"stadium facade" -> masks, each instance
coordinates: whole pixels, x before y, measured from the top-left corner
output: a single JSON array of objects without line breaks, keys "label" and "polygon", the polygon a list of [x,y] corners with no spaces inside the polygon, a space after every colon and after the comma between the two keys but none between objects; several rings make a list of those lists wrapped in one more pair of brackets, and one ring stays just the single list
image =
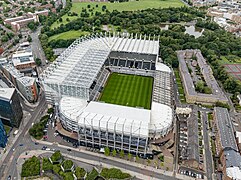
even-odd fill
[{"label": "stadium facade", "polygon": [[[57,107],[59,119],[64,129],[70,132],[76,132],[78,135],[78,141],[86,145],[96,147],[103,147],[107,146],[111,148],[124,150],[133,153],[146,155],[150,151],[149,146],[150,140],[161,138],[166,135],[173,129],[172,92],[172,74],[170,68],[159,62],[159,38],[154,36],[153,40],[148,36],[118,35],[113,36],[99,35],[95,35],[81,38],[77,40],[70,46],[58,57],[56,61],[47,68],[42,75],[42,80],[45,90],[47,101]],[[109,76],[113,72],[146,76],[150,76],[154,79],[151,108],[150,110],[139,107],[130,107],[100,102],[98,100]]]}]

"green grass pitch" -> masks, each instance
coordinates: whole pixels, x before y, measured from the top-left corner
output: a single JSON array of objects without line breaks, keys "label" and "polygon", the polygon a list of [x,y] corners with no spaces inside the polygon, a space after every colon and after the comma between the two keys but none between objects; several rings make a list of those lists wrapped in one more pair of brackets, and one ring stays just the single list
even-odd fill
[{"label": "green grass pitch", "polygon": [[146,109],[150,109],[151,107],[152,88],[153,86],[153,78],[151,77],[147,77],[135,75],[131,75],[115,73],[112,73],[109,78],[100,98],[100,101],[105,101],[103,102],[109,103],[127,106],[136,107],[142,107]]}]

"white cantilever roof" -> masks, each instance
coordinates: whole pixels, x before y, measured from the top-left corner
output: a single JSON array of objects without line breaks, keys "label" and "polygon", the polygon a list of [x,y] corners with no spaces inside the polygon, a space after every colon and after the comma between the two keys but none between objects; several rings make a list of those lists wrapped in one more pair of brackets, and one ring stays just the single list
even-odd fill
[{"label": "white cantilever roof", "polygon": [[75,122],[76,122],[81,126],[91,127],[92,126],[98,129],[99,127],[103,130],[108,130],[109,132],[114,131],[114,128],[118,133],[123,131],[127,134],[131,133],[137,135],[135,136],[147,137],[149,132],[148,127],[150,120],[151,115],[150,114],[150,110],[140,109],[137,108],[124,106],[105,103],[91,101],[90,103],[82,99],[70,97],[63,97],[60,102],[60,111],[66,118],[70,119]]},{"label": "white cantilever roof", "polygon": [[144,137],[148,137],[149,133],[159,132],[167,130],[172,124],[172,116],[173,118],[172,110],[169,106],[154,102],[152,102],[152,109],[150,110],[136,108],[106,103],[92,101],[88,104],[86,100],[72,97],[63,97],[61,100],[59,105],[60,113],[70,120],[77,123],[81,126],[90,127],[94,127],[94,129],[99,129],[110,132],[116,131],[121,133],[122,131],[126,134],[131,134],[137,136]]},{"label": "white cantilever roof", "polygon": [[90,87],[111,51],[115,51],[124,52],[134,53],[151,54],[158,55],[159,47],[159,40],[151,40],[145,36],[143,38],[135,36],[136,37],[123,37],[115,36],[111,37],[103,36],[92,36],[78,39],[61,54],[57,59],[54,64],[47,68],[42,75],[45,83],[51,83],[63,85],[83,87],[88,88]]}]

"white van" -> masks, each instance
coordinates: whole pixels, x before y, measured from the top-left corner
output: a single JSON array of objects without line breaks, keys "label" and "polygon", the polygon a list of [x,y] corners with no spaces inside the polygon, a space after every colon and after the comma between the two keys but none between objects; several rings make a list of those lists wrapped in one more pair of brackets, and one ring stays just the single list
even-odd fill
[{"label": "white van", "polygon": [[20,130],[15,130],[13,134],[13,135],[17,135],[19,131]]}]

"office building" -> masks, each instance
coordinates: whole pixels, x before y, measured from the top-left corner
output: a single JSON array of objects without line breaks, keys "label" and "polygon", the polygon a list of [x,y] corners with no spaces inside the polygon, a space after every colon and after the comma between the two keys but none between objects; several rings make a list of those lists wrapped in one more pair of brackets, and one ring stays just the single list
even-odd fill
[{"label": "office building", "polygon": [[6,146],[7,140],[7,136],[6,132],[4,128],[4,126],[0,118],[0,147],[5,148]]},{"label": "office building", "polygon": [[22,119],[23,114],[18,95],[15,89],[13,88],[0,88],[0,117],[4,124],[11,125],[9,126],[19,127]]}]

